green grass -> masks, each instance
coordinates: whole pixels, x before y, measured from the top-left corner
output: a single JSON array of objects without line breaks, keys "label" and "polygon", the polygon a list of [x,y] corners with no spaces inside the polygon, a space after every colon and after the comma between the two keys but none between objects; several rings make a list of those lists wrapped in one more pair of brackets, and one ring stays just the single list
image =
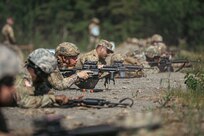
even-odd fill
[{"label": "green grass", "polygon": [[160,106],[159,107],[159,114],[163,117],[165,130],[170,131],[175,129],[172,129],[176,127],[178,128],[178,132],[174,132],[174,134],[181,135],[192,135],[199,136],[204,135],[204,62],[202,57],[203,53],[199,52],[195,52],[181,51],[179,55],[178,54],[178,58],[186,58],[190,60],[201,60],[202,62],[193,64],[193,67],[187,70],[183,70],[186,74],[185,80],[187,87],[186,89],[182,89],[180,88],[174,89],[170,88],[170,90],[165,90],[161,97],[159,101]]}]

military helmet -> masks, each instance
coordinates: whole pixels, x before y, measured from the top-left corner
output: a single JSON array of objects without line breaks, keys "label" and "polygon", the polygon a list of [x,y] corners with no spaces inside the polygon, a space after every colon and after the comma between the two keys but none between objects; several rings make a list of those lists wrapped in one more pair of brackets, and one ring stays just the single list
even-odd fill
[{"label": "military helmet", "polygon": [[113,54],[110,61],[111,61],[111,65],[112,64],[115,62],[119,62],[117,61],[124,62],[124,57],[120,54]]},{"label": "military helmet", "polygon": [[66,42],[62,42],[64,43],[59,44],[56,49],[55,54],[56,57],[60,55],[66,56],[69,57],[74,57],[79,55],[80,53],[80,52],[76,45],[72,43]]},{"label": "military helmet", "polygon": [[1,79],[5,76],[15,76],[20,70],[20,60],[18,56],[15,54],[17,53],[15,53],[6,47],[4,46],[0,46],[0,79]]},{"label": "military helmet", "polygon": [[47,74],[49,74],[54,71],[57,67],[57,61],[54,55],[47,50],[47,49],[40,48],[38,49],[37,49],[30,53],[28,57],[28,62],[30,61],[32,63],[37,67],[35,68],[40,68],[41,70]]},{"label": "military helmet", "polygon": [[161,54],[165,53],[167,50],[167,46],[163,43],[159,43],[158,45],[158,49],[160,53]]},{"label": "military helmet", "polygon": [[138,44],[139,42],[140,41],[136,38],[132,38],[131,42],[133,43],[131,44]]},{"label": "military helmet", "polygon": [[153,58],[157,56],[160,56],[159,50],[154,46],[151,46],[147,48],[145,52],[145,55],[150,58]]},{"label": "military helmet", "polygon": [[151,39],[152,42],[162,42],[163,40],[162,36],[157,34],[154,34]]},{"label": "military helmet", "polygon": [[138,44],[139,42],[140,41],[136,38],[127,38],[126,42],[127,40],[127,43],[134,44]]},{"label": "military helmet", "polygon": [[113,44],[110,42],[106,40],[101,39],[97,44],[97,46],[96,47],[100,45],[105,47],[110,51],[113,53],[114,52],[113,48]]}]

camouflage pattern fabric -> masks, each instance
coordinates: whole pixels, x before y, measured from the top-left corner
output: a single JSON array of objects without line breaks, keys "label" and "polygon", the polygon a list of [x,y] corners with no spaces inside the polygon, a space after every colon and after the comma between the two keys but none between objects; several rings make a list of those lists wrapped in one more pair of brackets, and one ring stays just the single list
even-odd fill
[{"label": "camouflage pattern fabric", "polygon": [[64,90],[70,88],[76,81],[77,83],[79,79],[78,78],[77,74],[74,74],[68,77],[64,78],[61,74],[59,70],[58,69],[56,70],[49,75],[48,80],[48,81],[52,87],[53,88],[57,90]]},{"label": "camouflage pattern fabric", "polygon": [[41,82],[36,84],[32,87],[26,87],[24,83],[24,80],[22,79],[17,83],[16,87],[17,89],[15,97],[16,102],[19,107],[27,108],[31,108],[46,107],[51,106],[56,104],[55,101],[55,97],[53,94],[53,88],[59,90],[67,89],[68,88],[78,80],[77,75],[75,74],[68,78],[63,78],[61,74],[59,72],[55,71],[51,73],[47,81]]},{"label": "camouflage pattern fabric", "polygon": [[14,52],[10,50],[6,47],[4,46],[0,46],[0,79],[6,75],[14,76],[15,75],[19,72],[20,68],[20,60]]},{"label": "camouflage pattern fabric", "polygon": [[66,42],[62,42],[64,43],[59,44],[56,49],[55,51],[55,55],[56,57],[60,55],[68,57],[77,56],[81,53],[80,52],[76,45],[72,43]]},{"label": "camouflage pattern fabric", "polygon": [[[55,102],[54,96],[50,95],[36,96],[34,96],[34,92],[32,89],[34,88],[31,88],[25,87],[23,80],[24,79],[20,79],[21,80],[16,80],[16,88],[17,88],[14,96],[14,100],[18,105],[18,106],[26,108],[31,107],[43,107],[49,105],[54,102]],[[20,68],[19,67],[19,60],[15,53],[11,51],[5,47],[4,46],[0,46],[0,78],[1,78],[6,75],[10,75],[13,76],[17,74]],[[18,77],[16,78],[19,79]]]},{"label": "camouflage pattern fabric", "polygon": [[[81,56],[78,61],[76,67],[82,67],[85,62],[88,61],[96,61],[98,65],[105,65],[107,64],[105,60],[103,60],[99,59],[98,55],[96,51],[96,49],[93,50]],[[80,88],[84,88],[89,89],[87,88],[93,89],[98,82],[99,80],[99,78],[95,78],[95,79],[90,78],[85,81],[87,82],[77,82],[76,85]],[[104,74],[103,76],[105,76]]]},{"label": "camouflage pattern fabric", "polygon": [[[142,64],[137,58],[129,57],[125,57],[124,64],[131,65],[142,65]],[[144,77],[145,75],[144,70],[140,71],[136,71],[138,70],[131,72],[126,72],[127,77]]]},{"label": "camouflage pattern fabric", "polygon": [[31,108],[44,107],[51,106],[56,103],[55,102],[55,97],[52,93],[52,88],[60,89],[64,89],[70,86],[77,78],[76,74],[70,78],[64,79],[60,73],[58,69],[54,68],[57,66],[57,62],[54,56],[46,50],[44,49],[37,49],[29,55],[28,59],[29,59],[34,63],[40,68],[44,68],[43,69],[44,72],[49,73],[47,80],[44,80],[37,83],[33,84],[33,87],[26,87],[24,81],[25,77],[18,82],[16,86],[17,88],[16,94],[15,96],[15,100],[18,106],[25,108]]},{"label": "camouflage pattern fabric", "polygon": [[28,59],[30,61],[40,68],[42,71],[48,74],[49,74],[57,68],[57,61],[54,55],[49,52],[48,50],[41,48],[34,50],[33,52],[29,54]]},{"label": "camouflage pattern fabric", "polygon": [[[52,88],[49,83],[45,81],[33,84],[29,73],[27,72],[25,72],[23,76],[18,76],[16,82],[15,87],[16,85],[16,91],[14,97],[14,101],[16,102],[17,106],[24,108],[34,108],[52,106],[54,103],[55,105],[55,96],[52,94],[49,93],[54,91],[52,91]],[[31,85],[30,87],[26,86],[25,85],[25,80],[29,81]]]},{"label": "camouflage pattern fabric", "polygon": [[155,46],[151,46],[147,48],[145,52],[145,55],[150,58],[153,58],[157,56],[160,56],[160,53],[157,47]]},{"label": "camouflage pattern fabric", "polygon": [[[124,65],[141,65],[141,64],[136,58],[130,57],[125,56],[124,58],[121,54],[114,54],[113,56],[112,54],[111,60],[111,64],[114,64],[115,61],[119,61],[123,62]],[[136,71],[126,72],[125,73],[125,74],[127,78],[130,77],[140,77],[144,76],[144,72],[143,71],[139,71],[135,70]]]},{"label": "camouflage pattern fabric", "polygon": [[159,52],[159,54],[163,55],[164,54],[167,52],[167,46],[163,43],[158,43],[157,47]]},{"label": "camouflage pattern fabric", "polygon": [[55,52],[55,56],[57,60],[58,64],[58,67],[59,69],[68,68],[68,66],[67,62],[65,62],[63,61],[63,57],[77,57],[80,53],[80,52],[76,45],[72,43],[66,42],[62,42],[64,43],[59,44],[56,49]]},{"label": "camouflage pattern fabric", "polygon": [[158,42],[163,42],[163,37],[162,36],[158,34],[154,34],[151,39],[151,43]]},{"label": "camouflage pattern fabric", "polygon": [[8,24],[6,24],[2,29],[2,33],[4,37],[4,44],[9,44],[7,45],[15,44],[16,40],[15,39],[14,32],[12,26],[11,26]]},{"label": "camouflage pattern fabric", "polygon": [[76,66],[78,67],[82,67],[85,62],[88,61],[96,61],[98,65],[106,65],[106,61],[104,60],[99,59],[98,55],[96,51],[96,49],[93,50],[81,56],[78,61]]},{"label": "camouflage pattern fabric", "polygon": [[112,43],[106,40],[101,39],[98,43],[97,46],[100,45],[104,46],[105,47],[110,51],[113,53],[114,52],[113,48],[113,44],[110,44]]},{"label": "camouflage pattern fabric", "polygon": [[[126,54],[124,65],[125,64],[129,64],[134,65],[134,64],[138,65],[142,65],[146,68],[151,68],[151,67],[146,60],[146,56],[145,53],[147,52],[138,53],[140,52],[131,51]],[[145,76],[147,74],[151,74],[160,72],[158,71],[160,70],[156,67],[152,68],[154,69],[144,69],[142,72],[144,73],[139,73],[139,75]]]},{"label": "camouflage pattern fabric", "polygon": [[23,80],[21,80],[17,83],[16,88],[16,92],[14,98],[14,99],[16,102],[17,106],[24,108],[35,108],[44,107],[53,106],[51,105],[55,104],[55,96],[52,94],[35,95],[35,91],[34,87],[25,87]]},{"label": "camouflage pattern fabric", "polygon": [[118,61],[123,62],[124,62],[124,57],[120,54],[113,54],[111,57],[110,64],[114,64],[113,63]]},{"label": "camouflage pattern fabric", "polygon": [[[4,46],[0,46],[0,79],[1,81],[4,77],[9,76],[15,77],[15,76],[20,70],[20,60],[17,56],[13,51],[8,49],[8,48]],[[9,131],[8,127],[7,129],[7,124],[3,114],[2,113],[0,109],[0,135],[8,135],[3,133],[8,133]],[[8,89],[7,91],[9,91]],[[10,89],[10,86],[9,87]]]}]

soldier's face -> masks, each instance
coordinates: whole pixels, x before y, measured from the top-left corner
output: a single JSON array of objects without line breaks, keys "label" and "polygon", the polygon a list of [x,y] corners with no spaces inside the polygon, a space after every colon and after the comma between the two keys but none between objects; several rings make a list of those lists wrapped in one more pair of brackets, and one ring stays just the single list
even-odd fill
[{"label": "soldier's face", "polygon": [[72,57],[70,57],[69,60],[69,67],[74,67],[77,63],[78,57],[76,56]]},{"label": "soldier's face", "polygon": [[12,103],[13,97],[15,92],[14,81],[15,83],[15,78],[13,77],[7,77],[2,80],[2,85],[0,87],[0,105],[5,106],[6,106]]},{"label": "soldier's face", "polygon": [[13,25],[14,24],[14,20],[10,18],[8,20],[7,18],[7,22],[9,25]]},{"label": "soldier's face", "polygon": [[100,50],[100,52],[99,57],[103,59],[106,59],[106,56],[107,58],[110,53],[109,51],[106,47],[102,47]]},{"label": "soldier's face", "polygon": [[2,87],[1,85],[0,92],[0,105],[4,105],[5,106],[10,104],[11,102],[12,104],[13,97],[15,90],[14,86],[9,86],[3,85]]},{"label": "soldier's face", "polygon": [[36,81],[37,77],[36,73],[35,75],[35,70],[31,68],[28,68],[28,72],[30,73],[32,80],[32,81]]}]

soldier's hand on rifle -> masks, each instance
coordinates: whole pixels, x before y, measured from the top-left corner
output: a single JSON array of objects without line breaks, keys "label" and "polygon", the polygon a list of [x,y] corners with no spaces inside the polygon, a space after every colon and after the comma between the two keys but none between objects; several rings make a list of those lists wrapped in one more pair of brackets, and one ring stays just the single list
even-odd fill
[{"label": "soldier's hand on rifle", "polygon": [[77,100],[81,100],[84,96],[85,95],[81,95],[76,98]]},{"label": "soldier's hand on rifle", "polygon": [[68,103],[69,99],[67,96],[63,95],[56,95],[55,98],[56,102],[61,105]]},{"label": "soldier's hand on rifle", "polygon": [[86,79],[90,77],[90,73],[93,73],[91,71],[85,70],[83,71],[81,71],[77,73],[78,77],[82,79]]},{"label": "soldier's hand on rifle", "polygon": [[99,69],[103,67],[105,65],[98,65],[98,67]]}]

